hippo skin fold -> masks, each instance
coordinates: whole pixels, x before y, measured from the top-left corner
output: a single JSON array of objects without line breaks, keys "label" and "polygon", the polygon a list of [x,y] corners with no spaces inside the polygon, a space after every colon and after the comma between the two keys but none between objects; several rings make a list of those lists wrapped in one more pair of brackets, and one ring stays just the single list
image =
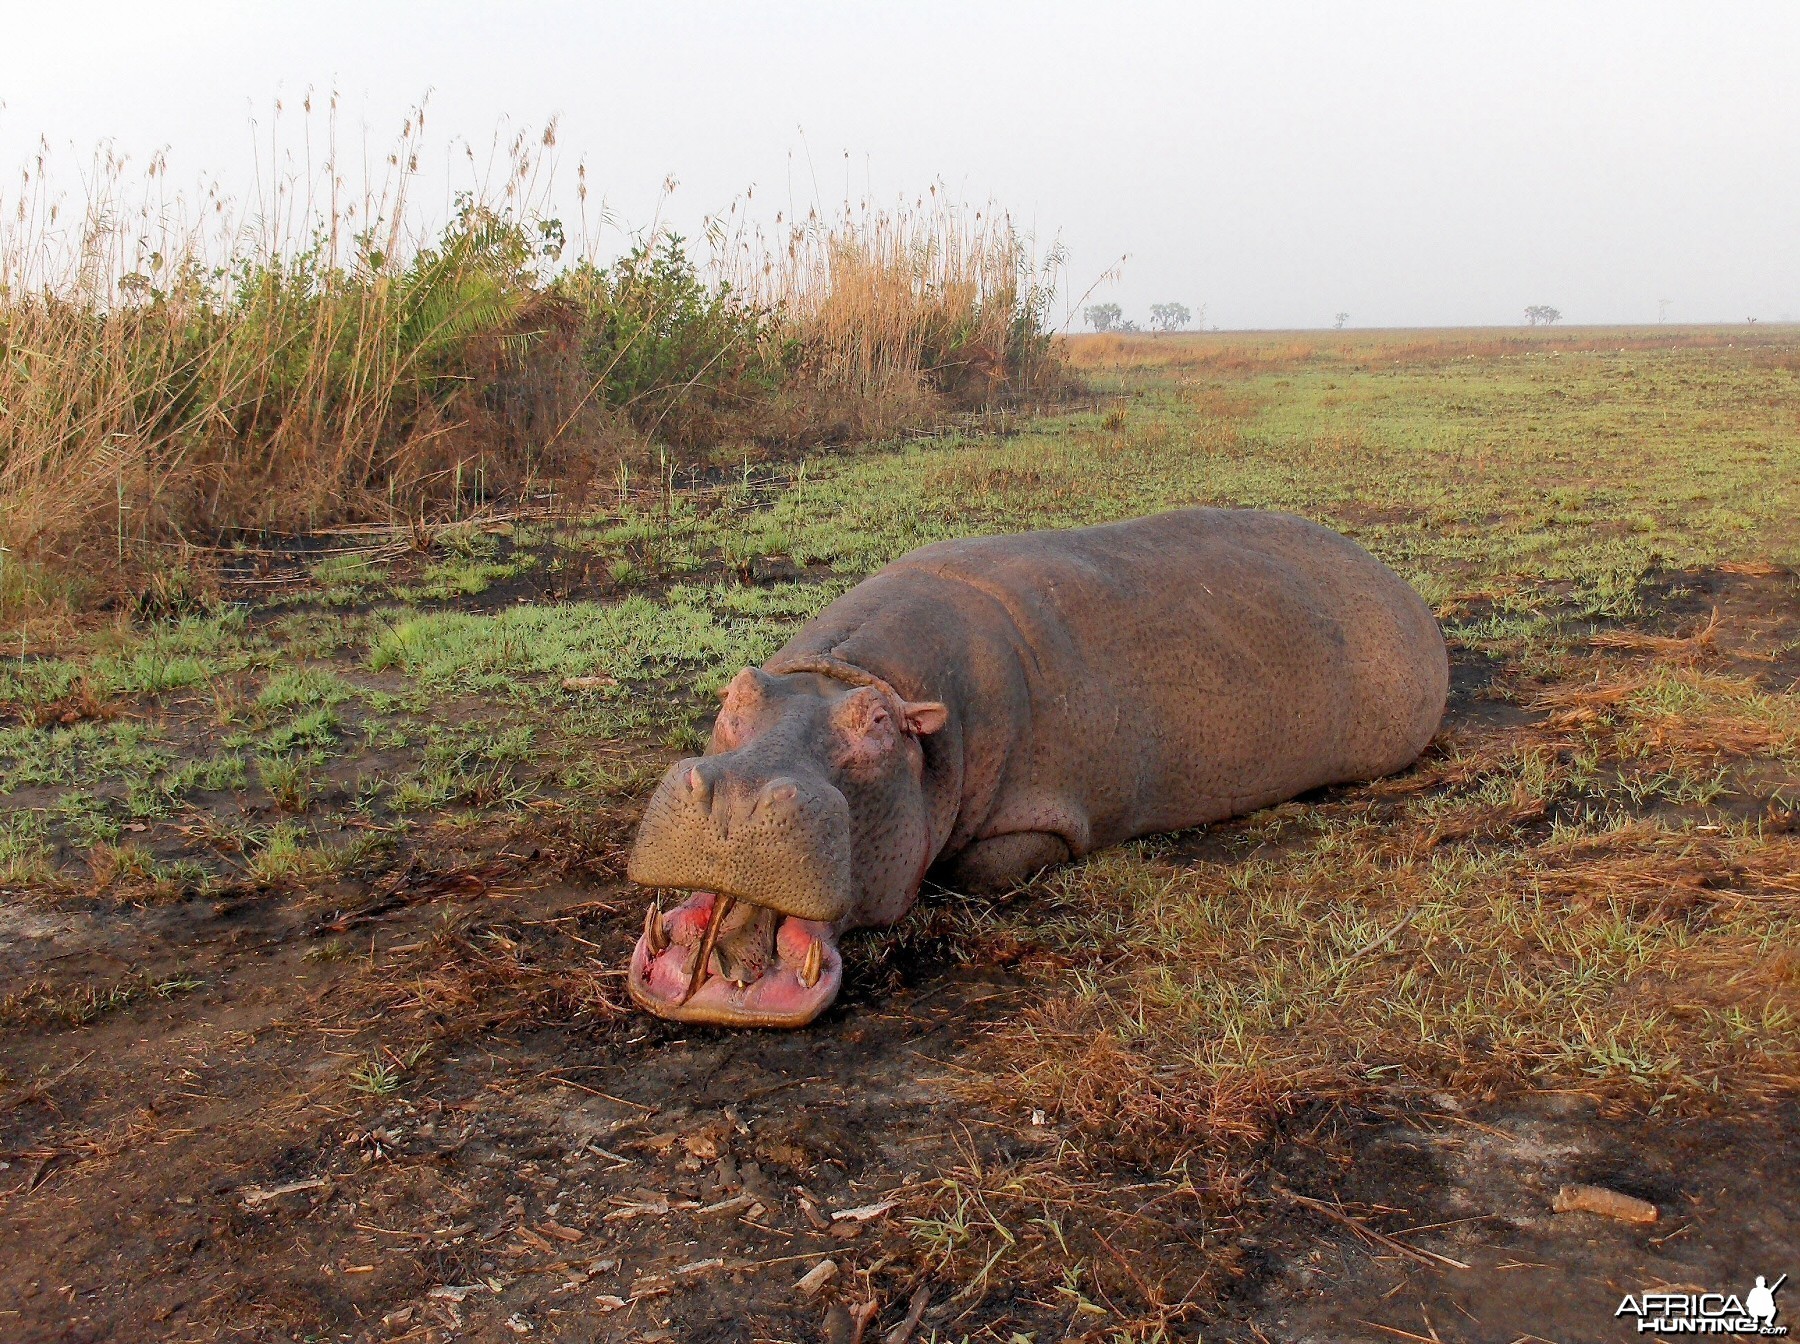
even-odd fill
[{"label": "hippo skin fold", "polygon": [[689,894],[674,910],[651,905],[629,968],[630,993],[648,1011],[684,1021],[750,1026],[803,1026],[833,1002],[843,977],[837,937],[848,928],[892,925],[910,909],[927,874],[954,891],[998,890],[1102,846],[1240,815],[1324,785],[1377,778],[1412,764],[1439,728],[1449,686],[1446,647],[1431,610],[1405,581],[1347,538],[1299,517],[1269,512],[1190,508],[1108,525],[939,542],[907,554],[832,603],[760,669],[746,668],[727,686],[706,754],[675,763],[648,802],[627,871],[635,883]]}]

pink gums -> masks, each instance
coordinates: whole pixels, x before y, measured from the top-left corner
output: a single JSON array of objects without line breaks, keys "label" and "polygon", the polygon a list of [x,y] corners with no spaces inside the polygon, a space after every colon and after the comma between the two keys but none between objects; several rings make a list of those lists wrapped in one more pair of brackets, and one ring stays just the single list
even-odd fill
[{"label": "pink gums", "polygon": [[[703,891],[661,918],[670,943],[660,954],[652,955],[647,939],[640,937],[630,959],[629,986],[633,999],[644,1009],[672,1020],[739,1026],[798,1027],[814,1020],[835,998],[842,983],[842,961],[830,924],[789,917],[781,920],[776,933],[776,960],[758,979],[742,987],[720,975],[716,952],[705,982],[685,1004],[681,1001],[689,983],[691,960],[703,938],[716,897]],[[811,988],[801,982],[800,973],[812,943],[821,943],[820,974]]]}]

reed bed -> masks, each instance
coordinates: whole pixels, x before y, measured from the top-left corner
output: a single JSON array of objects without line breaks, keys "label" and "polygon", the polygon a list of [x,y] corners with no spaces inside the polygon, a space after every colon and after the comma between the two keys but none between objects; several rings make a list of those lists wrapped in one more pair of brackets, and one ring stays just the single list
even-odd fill
[{"label": "reed bed", "polygon": [[934,187],[927,195],[891,211],[847,204],[834,220],[814,214],[779,233],[773,243],[758,231],[726,252],[726,281],[763,309],[783,313],[801,341],[800,367],[819,382],[873,398],[916,387],[921,377],[940,391],[986,392],[1010,383],[1026,385],[1050,372],[1051,339],[1045,322],[1063,258],[1055,248],[1040,262],[1006,214],[957,206]]},{"label": "reed bed", "polygon": [[432,228],[418,205],[424,113],[409,118],[391,151],[353,188],[337,144],[335,103],[300,156],[276,152],[257,199],[242,204],[215,187],[184,195],[171,189],[162,158],[140,169],[102,152],[74,200],[58,192],[50,155],[40,152],[0,201],[0,601],[44,592],[34,573],[124,573],[161,563],[171,550],[348,522],[431,522],[523,496],[580,498],[586,485],[636,458],[692,461],[900,430],[1042,384],[1054,361],[1043,320],[1055,279],[1004,215],[962,209],[935,192],[891,211],[860,205],[763,232],[733,212],[708,224],[705,256],[692,257],[680,236],[654,227],[611,261],[599,257],[582,168],[569,221],[555,210],[555,128],[498,142],[485,164],[471,151],[446,221]]}]

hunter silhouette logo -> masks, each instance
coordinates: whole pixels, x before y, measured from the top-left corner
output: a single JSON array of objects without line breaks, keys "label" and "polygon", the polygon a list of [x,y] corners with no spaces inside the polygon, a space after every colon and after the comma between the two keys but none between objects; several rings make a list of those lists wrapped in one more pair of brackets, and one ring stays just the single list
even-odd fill
[{"label": "hunter silhouette logo", "polygon": [[1788,1326],[1775,1324],[1778,1308],[1774,1298],[1787,1279],[1785,1273],[1772,1284],[1761,1274],[1741,1299],[1736,1294],[1648,1292],[1636,1296],[1627,1294],[1615,1312],[1615,1317],[1633,1317],[1639,1334],[1668,1335],[1705,1334],[1736,1336],[1787,1336]]}]

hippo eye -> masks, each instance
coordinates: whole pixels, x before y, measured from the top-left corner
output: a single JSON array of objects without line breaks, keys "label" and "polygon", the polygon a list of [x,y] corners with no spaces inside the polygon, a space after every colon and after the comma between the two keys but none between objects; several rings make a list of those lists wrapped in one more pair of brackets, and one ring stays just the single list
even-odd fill
[{"label": "hippo eye", "polygon": [[870,691],[866,693],[860,691],[844,699],[834,719],[834,726],[842,744],[839,763],[846,766],[873,765],[894,748],[898,736],[893,719],[877,692]]}]

